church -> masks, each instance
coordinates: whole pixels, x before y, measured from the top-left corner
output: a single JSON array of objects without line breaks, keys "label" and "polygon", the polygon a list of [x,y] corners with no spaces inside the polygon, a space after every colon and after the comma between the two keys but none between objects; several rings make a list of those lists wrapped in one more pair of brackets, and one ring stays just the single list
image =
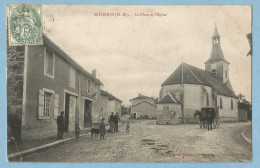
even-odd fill
[{"label": "church", "polygon": [[205,70],[196,67],[182,62],[177,68],[161,85],[159,96],[159,101],[157,105],[157,124],[170,124],[193,123],[198,123],[198,119],[193,117],[196,110],[199,110],[203,107],[212,107],[216,110],[221,122],[225,122],[238,121],[238,109],[237,98],[232,88],[229,73],[229,67],[230,63],[225,59],[221,46],[221,38],[216,25],[214,31],[212,38],[212,48],[209,59],[205,62]]}]

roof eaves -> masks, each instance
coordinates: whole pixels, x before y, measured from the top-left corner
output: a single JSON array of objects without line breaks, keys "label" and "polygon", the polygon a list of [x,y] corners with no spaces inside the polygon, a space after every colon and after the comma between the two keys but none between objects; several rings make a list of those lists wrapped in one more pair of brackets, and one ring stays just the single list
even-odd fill
[{"label": "roof eaves", "polygon": [[62,58],[75,68],[82,73],[88,77],[92,80],[97,84],[101,86],[104,84],[99,80],[100,79],[95,78],[92,74],[87,71],[82,67],[75,61],[65,52],[46,35],[43,32],[43,39],[44,45],[48,46],[51,49],[56,53]]},{"label": "roof eaves", "polygon": [[133,105],[132,106],[132,107],[144,102],[145,102],[152,105],[157,107],[156,104],[154,104],[145,100],[141,101]]}]

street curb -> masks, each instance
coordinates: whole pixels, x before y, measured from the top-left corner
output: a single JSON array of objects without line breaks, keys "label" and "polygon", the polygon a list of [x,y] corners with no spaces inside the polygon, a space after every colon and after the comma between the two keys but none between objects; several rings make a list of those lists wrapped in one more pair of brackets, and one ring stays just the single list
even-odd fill
[{"label": "street curb", "polygon": [[[60,140],[47,144],[43,145],[33,148],[19,152],[12,154],[7,155],[8,160],[12,159],[16,157],[20,156],[34,152],[44,149],[55,146],[59,144],[63,143],[67,141],[75,139],[75,137],[70,137],[72,138],[68,138]],[[87,133],[85,134],[81,134],[80,137],[86,136],[90,134],[91,133]],[[108,128],[107,126],[106,129]]]},{"label": "street curb", "polygon": [[247,128],[241,133],[244,140],[251,144],[252,143],[250,139],[246,137],[244,133],[245,133],[246,129],[247,130],[249,129]]}]

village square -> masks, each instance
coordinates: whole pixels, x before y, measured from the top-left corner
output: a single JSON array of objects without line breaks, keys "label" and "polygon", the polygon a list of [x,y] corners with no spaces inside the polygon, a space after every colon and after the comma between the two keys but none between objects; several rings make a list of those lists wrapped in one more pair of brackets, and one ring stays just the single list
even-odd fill
[{"label": "village square", "polygon": [[[7,112],[8,116],[7,155],[9,161],[40,162],[252,162],[252,111],[251,98],[248,93],[251,88],[245,87],[251,82],[242,78],[252,75],[245,72],[241,76],[241,83],[237,85],[237,77],[232,76],[238,67],[234,65],[237,58],[226,56],[226,46],[228,39],[222,36],[218,24],[213,22],[211,26],[205,27],[212,33],[206,38],[207,43],[198,41],[196,46],[210,46],[205,49],[206,56],[198,56],[201,62],[195,62],[196,58],[190,56],[185,59],[177,55],[168,56],[175,61],[173,66],[170,61],[166,61],[170,68],[163,79],[156,80],[156,74],[151,70],[151,78],[141,78],[129,81],[129,85],[139,82],[140,89],[129,89],[124,92],[122,88],[127,87],[111,81],[120,79],[120,82],[127,80],[127,67],[119,68],[120,62],[106,57],[107,64],[97,64],[97,68],[93,68],[89,71],[79,62],[91,59],[88,53],[84,53],[84,57],[75,59],[66,51],[51,38],[56,34],[46,28],[42,36],[42,44],[30,45],[7,46]],[[246,46],[231,46],[235,49],[246,48],[247,52],[242,56],[251,60],[251,45],[252,33],[243,31],[240,38],[245,41]],[[112,73],[106,78],[101,75],[106,73],[106,66]],[[75,47],[79,53],[85,44]],[[150,79],[156,81],[156,86],[149,82]],[[52,23],[57,18],[50,15]],[[173,50],[188,50],[180,47]],[[150,63],[144,56],[141,60]],[[111,54],[109,50],[104,50],[105,54]],[[99,57],[94,57],[92,61],[95,62]],[[125,74],[119,74],[123,68]],[[109,67],[110,62],[117,62]],[[137,67],[135,73],[139,76]],[[131,33],[139,30],[132,29]],[[157,60],[156,53],[152,53]],[[123,51],[120,47],[117,52]],[[251,66],[242,68],[251,69]],[[164,14],[164,18],[170,15]],[[95,53],[91,49],[89,53]],[[130,69],[136,69],[132,65]],[[142,52],[140,47],[137,51]],[[64,44],[65,48],[69,47]],[[193,36],[187,38],[192,39]],[[93,63],[89,63],[94,67]]]}]

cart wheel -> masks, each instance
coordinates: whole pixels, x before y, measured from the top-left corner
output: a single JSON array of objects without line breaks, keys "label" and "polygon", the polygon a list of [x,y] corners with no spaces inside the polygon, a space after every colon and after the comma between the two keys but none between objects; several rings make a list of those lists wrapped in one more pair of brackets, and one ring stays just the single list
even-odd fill
[{"label": "cart wheel", "polygon": [[217,126],[216,122],[213,122],[213,128],[215,129]]}]

